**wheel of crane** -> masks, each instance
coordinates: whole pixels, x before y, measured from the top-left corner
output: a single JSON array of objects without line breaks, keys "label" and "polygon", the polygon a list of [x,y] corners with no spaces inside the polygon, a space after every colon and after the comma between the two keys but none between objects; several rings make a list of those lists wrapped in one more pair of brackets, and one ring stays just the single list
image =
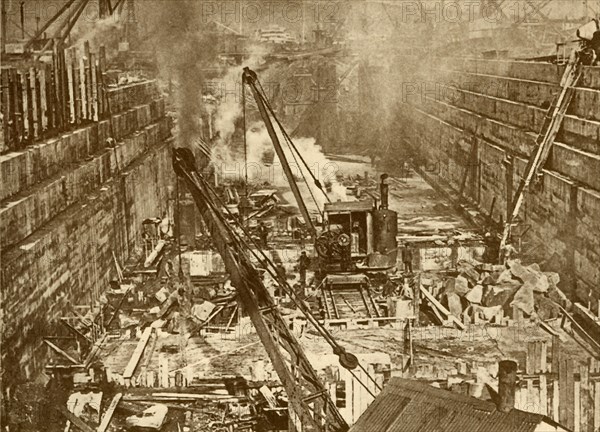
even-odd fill
[{"label": "wheel of crane", "polygon": [[338,244],[343,247],[349,246],[351,242],[351,238],[348,234],[344,233],[343,233],[339,235],[337,239]]}]

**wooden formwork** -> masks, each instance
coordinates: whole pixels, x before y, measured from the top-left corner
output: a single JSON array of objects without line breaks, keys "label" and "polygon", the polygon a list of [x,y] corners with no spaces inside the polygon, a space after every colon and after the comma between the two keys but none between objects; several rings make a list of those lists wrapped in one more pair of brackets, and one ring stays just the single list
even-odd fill
[{"label": "wooden formwork", "polygon": [[5,67],[1,69],[0,79],[2,91],[1,104],[3,141],[0,145],[0,153],[22,149],[35,142],[52,136],[89,121],[96,121],[109,115],[104,75],[106,65],[105,50],[101,47],[98,55],[92,53],[87,42],[83,54],[78,54],[76,48],[55,49],[50,63],[37,63],[32,67]]},{"label": "wooden formwork", "polygon": [[554,336],[551,346],[551,353],[546,341],[528,342],[527,351],[526,366],[517,391],[516,404],[517,408],[549,416],[554,420],[576,432],[590,432],[600,430],[600,361],[594,358],[589,358],[587,364],[578,364],[573,358],[566,355],[560,347],[560,340]]}]

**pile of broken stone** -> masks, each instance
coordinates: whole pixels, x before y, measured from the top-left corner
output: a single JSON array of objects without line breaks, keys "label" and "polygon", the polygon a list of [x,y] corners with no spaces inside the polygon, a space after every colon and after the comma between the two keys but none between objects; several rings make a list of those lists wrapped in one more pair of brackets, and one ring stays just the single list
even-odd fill
[{"label": "pile of broken stone", "polygon": [[505,265],[496,265],[462,261],[458,263],[458,275],[445,280],[440,288],[440,299],[448,308],[451,313],[460,318],[466,323],[488,322],[502,324],[509,318],[516,320],[523,318],[534,320],[546,320],[561,317],[560,307],[569,308],[569,302],[558,286],[560,278],[556,272],[542,272],[538,264],[523,265],[519,260],[509,260]]}]

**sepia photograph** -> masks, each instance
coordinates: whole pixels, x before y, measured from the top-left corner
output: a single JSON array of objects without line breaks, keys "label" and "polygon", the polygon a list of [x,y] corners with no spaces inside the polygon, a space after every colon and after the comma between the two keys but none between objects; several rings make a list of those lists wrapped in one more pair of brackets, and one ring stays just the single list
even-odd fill
[{"label": "sepia photograph", "polygon": [[0,0],[0,432],[600,432],[600,0]]}]

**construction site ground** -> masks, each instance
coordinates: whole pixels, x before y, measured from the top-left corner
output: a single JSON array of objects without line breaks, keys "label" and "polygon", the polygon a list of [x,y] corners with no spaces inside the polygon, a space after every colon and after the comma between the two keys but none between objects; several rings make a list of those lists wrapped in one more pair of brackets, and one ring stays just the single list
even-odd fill
[{"label": "construction site ground", "polygon": [[[493,376],[499,359],[514,358],[524,369],[528,341],[547,341],[550,350],[552,335],[534,322],[525,321],[507,326],[487,324],[470,325],[464,330],[434,325],[412,328],[413,363],[409,371],[403,369],[408,357],[404,329],[387,326],[369,329],[332,330],[335,338],[352,353],[388,353],[392,359],[391,375],[410,375],[432,380],[444,380],[449,376],[456,376],[467,370],[475,374],[478,367],[483,367]],[[200,337],[189,338],[184,334],[171,334],[160,331],[156,343],[152,339],[139,364],[157,372],[161,352],[169,359],[169,371],[181,370],[187,375],[201,378],[242,376],[252,381],[276,381],[277,377],[261,344],[250,322],[246,320],[226,333],[205,333]],[[390,184],[390,207],[399,213],[400,236],[429,235],[446,231],[463,232],[475,231],[449,204],[413,171],[407,178],[392,178]],[[136,339],[125,341],[121,339],[105,343],[102,356],[105,365],[117,374],[125,368],[137,343]],[[560,321],[556,320],[549,324],[560,337],[561,350],[578,361],[585,362],[590,354],[560,327]],[[368,174],[373,178],[378,172],[361,158],[332,157],[345,177]],[[310,327],[296,332],[304,348],[312,355],[331,354],[331,347]]]}]

